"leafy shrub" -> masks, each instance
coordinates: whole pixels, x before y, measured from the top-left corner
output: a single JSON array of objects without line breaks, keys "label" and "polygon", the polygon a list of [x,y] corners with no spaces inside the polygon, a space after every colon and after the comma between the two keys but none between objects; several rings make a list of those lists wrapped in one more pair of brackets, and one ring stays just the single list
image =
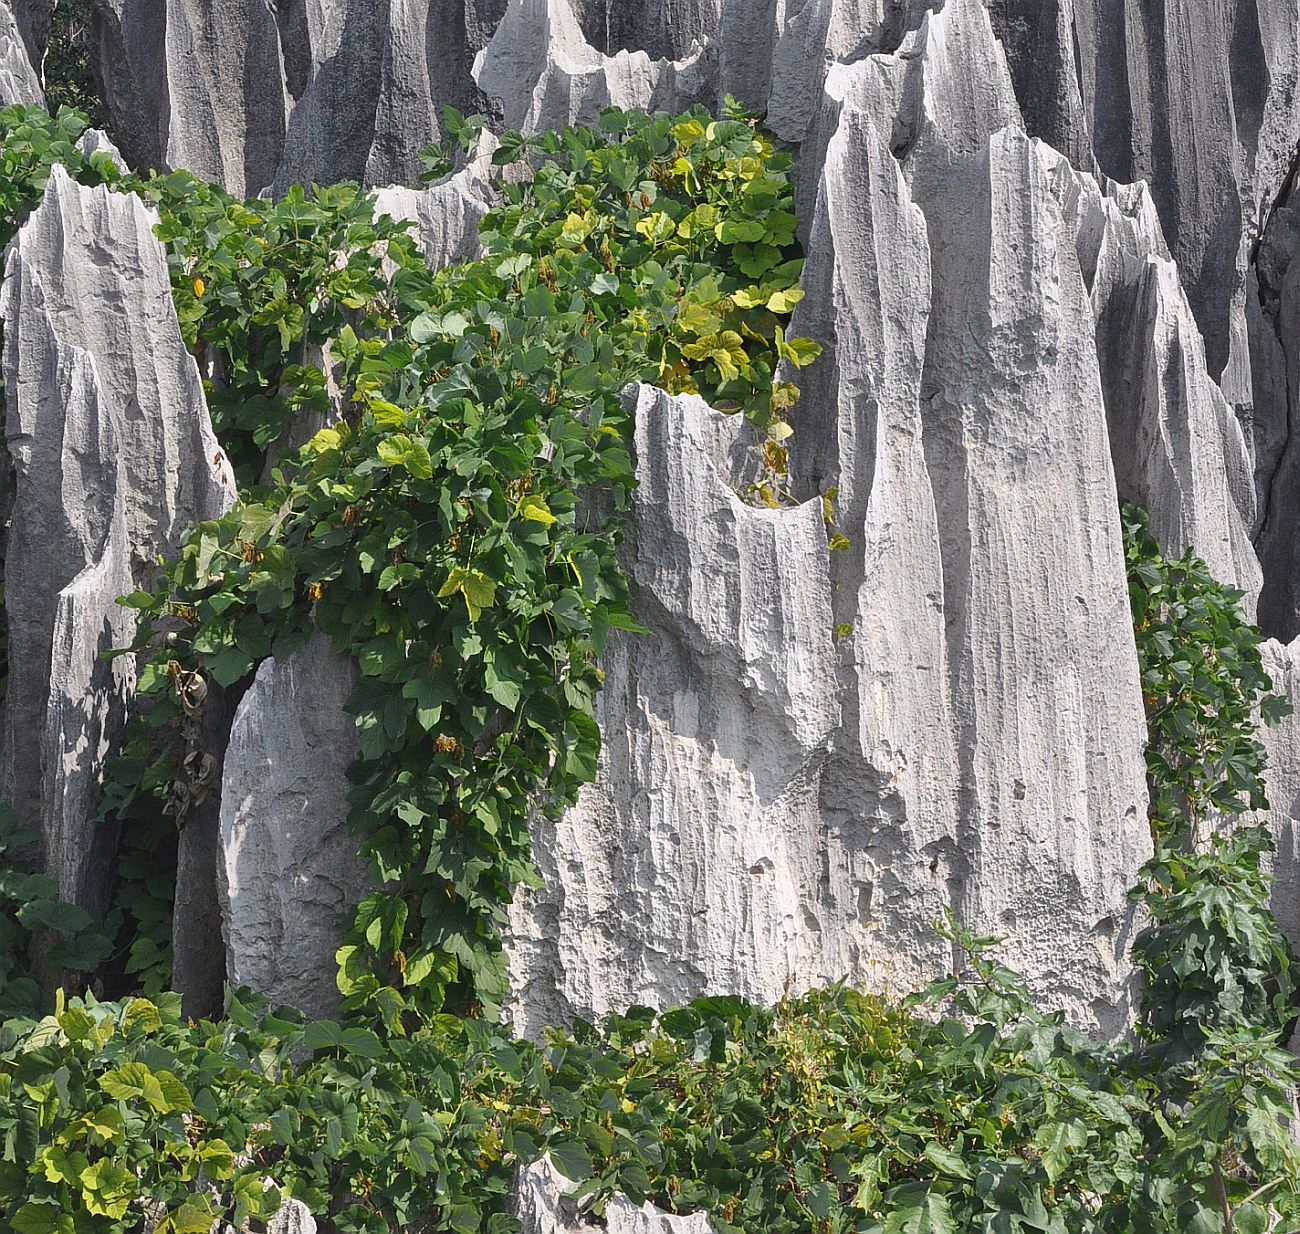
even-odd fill
[{"label": "leafy shrub", "polygon": [[[808,363],[817,347],[785,337],[781,324],[800,296],[786,160],[747,122],[607,114],[601,132],[576,130],[508,144],[499,162],[528,153],[535,166],[483,223],[484,261],[430,274],[402,226],[373,218],[371,203],[348,185],[247,208],[167,176],[142,188],[162,205],[186,336],[221,356],[232,387],[213,396],[222,429],[252,466],[308,399],[324,398],[321,372],[285,364],[302,343],[328,343],[349,413],[278,464],[267,487],[249,489],[228,517],[199,526],[158,590],[125,598],[144,616],[137,652],[165,633],[170,649],[143,671],[140,693],[169,700],[150,719],[154,728],[178,713],[177,678],[198,675],[231,686],[269,655],[288,655],[317,626],[358,660],[363,678],[350,702],[362,741],[350,816],[381,888],[364,900],[338,954],[345,1005],[402,1032],[405,1011],[497,1004],[506,988],[497,927],[515,886],[532,878],[527,825],[533,809],[561,810],[596,773],[598,659],[611,629],[634,629],[616,549],[633,477],[621,389],[634,380],[656,380],[744,412],[766,436],[765,461],[782,471],[793,388],[775,380],[778,362]],[[171,793],[189,751],[182,741],[167,764],[116,778]]]},{"label": "leafy shrub", "polygon": [[70,981],[75,974],[92,974],[108,960],[115,921],[101,922],[84,909],[60,901],[53,880],[33,869],[29,857],[35,850],[37,833],[20,828],[12,808],[0,803],[0,1020],[38,1016],[46,1001],[31,969],[38,943],[45,973],[59,974]]},{"label": "leafy shrub", "polygon": [[1148,727],[1147,761],[1153,831],[1159,840],[1179,844],[1202,840],[1201,827],[1215,815],[1233,815],[1267,806],[1264,789],[1265,751],[1256,736],[1258,717],[1270,724],[1291,711],[1288,702],[1271,693],[1272,684],[1262,666],[1259,632],[1246,619],[1241,603],[1244,593],[1214,581],[1205,562],[1188,550],[1180,559],[1167,559],[1148,531],[1145,512],[1126,506],[1123,512],[1129,586]]}]

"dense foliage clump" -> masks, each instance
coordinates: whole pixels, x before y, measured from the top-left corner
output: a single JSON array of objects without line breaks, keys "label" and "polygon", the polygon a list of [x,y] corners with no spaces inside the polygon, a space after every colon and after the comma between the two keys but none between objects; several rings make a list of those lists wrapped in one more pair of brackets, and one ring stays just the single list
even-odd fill
[{"label": "dense foliage clump", "polygon": [[43,74],[46,98],[51,111],[57,112],[64,107],[74,109],[87,118],[91,127],[106,128],[106,113],[93,64],[94,40],[93,36],[94,10],[93,0],[58,0],[50,17],[49,40],[43,66]]},{"label": "dense foliage clump", "polygon": [[[364,900],[338,954],[346,1005],[402,1032],[402,1013],[499,1002],[505,981],[497,928],[515,887],[530,878],[529,812],[562,809],[596,772],[598,661],[610,629],[635,629],[616,549],[633,478],[622,389],[638,379],[698,392],[748,417],[764,437],[767,470],[782,471],[793,387],[775,380],[778,362],[807,363],[818,349],[781,329],[801,293],[786,161],[747,121],[609,115],[601,132],[576,130],[516,144],[499,161],[530,156],[531,176],[508,186],[482,226],[485,259],[431,274],[403,226],[373,216],[372,203],[352,186],[292,192],[282,203],[238,203],[177,173],[141,187],[164,211],[159,234],[171,246],[183,329],[194,349],[220,357],[223,383],[212,390],[215,419],[247,486],[228,517],[199,526],[158,589],[125,599],[142,612],[139,652],[167,643],[142,672],[141,695],[160,700],[146,723],[178,735],[160,759],[154,737],[144,736],[111,801],[121,820],[144,794],[175,820],[203,795],[206,764],[186,742],[187,681],[235,685],[269,655],[288,655],[318,628],[357,660],[363,677],[350,702],[362,744],[350,814],[380,889]],[[307,409],[332,420],[296,452],[281,451],[283,436]],[[328,367],[343,417],[332,419],[323,363]],[[304,348],[327,348],[328,362],[303,364]]]},{"label": "dense foliage clump", "polygon": [[[816,346],[784,335],[801,268],[784,157],[744,115],[607,116],[599,130],[503,139],[496,164],[523,163],[483,225],[484,259],[431,274],[410,235],[352,186],[291,192],[282,202],[242,202],[181,172],[141,179],[74,149],[83,120],[18,110],[0,113],[0,215],[9,235],[38,199],[52,163],[157,205],[183,336],[206,371],[215,426],[240,478],[241,500],[227,517],[199,526],[150,587],[122,600],[141,613],[141,710],[130,745],[112,772],[104,808],[124,829],[121,908],[105,923],[54,902],[52,884],[24,869],[25,835],[0,834],[0,1218],[21,1234],[207,1234],[216,1220],[257,1228],[291,1195],[343,1232],[512,1230],[507,1201],[517,1170],[547,1156],[596,1216],[616,1191],[679,1212],[706,1210],[720,1234],[1003,1234],[1253,1234],[1300,1224],[1300,1158],[1286,1128],[1297,1069],[1280,1042],[1293,1012],[1294,959],[1268,913],[1262,830],[1229,828],[1224,818],[1265,804],[1255,714],[1279,714],[1238,594],[1220,587],[1196,558],[1164,559],[1137,511],[1124,513],[1130,585],[1151,742],[1148,757],[1156,854],[1138,891],[1152,918],[1134,953],[1147,981],[1137,1044],[1100,1048],[1033,1007],[1021,980],[992,959],[994,941],[941,925],[964,958],[960,973],[899,1004],[838,987],[762,1008],[719,997],[661,1014],[643,1008],[526,1044],[493,1022],[504,979],[497,927],[516,885],[529,879],[528,813],[562,808],[596,769],[598,658],[611,629],[636,629],[616,552],[632,482],[624,385],[648,380],[748,417],[757,451],[751,498],[779,500],[796,390],[784,376],[816,357]],[[362,679],[352,700],[361,742],[350,815],[378,883],[340,939],[344,1023],[316,1022],[232,992],[220,1018],[191,1023],[167,992],[171,873],[159,855],[212,785],[195,718],[215,690],[238,687],[266,656],[290,654],[317,628],[358,661]],[[29,956],[82,991],[47,1002],[23,962]],[[450,114],[447,129],[470,150],[481,126]],[[107,970],[125,996],[101,1000]]]}]

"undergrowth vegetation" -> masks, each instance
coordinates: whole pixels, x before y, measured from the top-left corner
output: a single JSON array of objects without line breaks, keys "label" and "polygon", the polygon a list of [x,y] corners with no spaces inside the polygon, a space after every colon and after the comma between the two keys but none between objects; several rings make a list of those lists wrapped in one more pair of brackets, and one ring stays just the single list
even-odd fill
[{"label": "undergrowth vegetation", "polygon": [[[1267,833],[1230,820],[1264,804],[1264,758],[1254,724],[1280,713],[1238,594],[1217,585],[1197,558],[1164,559],[1136,510],[1123,515],[1145,707],[1155,856],[1136,892],[1150,919],[1133,952],[1146,980],[1137,1041],[1101,1048],[1033,1006],[1021,980],[993,959],[995,941],[941,925],[967,958],[960,973],[899,1004],[836,986],[765,1009],[718,997],[658,1015],[645,1009],[520,1043],[495,1021],[505,982],[498,926],[516,886],[531,879],[529,812],[562,809],[596,772],[599,657],[611,630],[636,630],[616,547],[633,480],[623,388],[638,379],[694,393],[751,421],[756,460],[752,500],[779,501],[796,391],[786,378],[818,350],[784,333],[801,271],[785,157],[744,117],[607,115],[600,130],[503,139],[496,164],[528,163],[528,176],[509,177],[482,228],[483,260],[431,273],[411,236],[350,185],[243,203],[181,172],[143,180],[76,153],[77,117],[12,110],[1,115],[0,216],[9,235],[38,200],[51,164],[157,205],[183,336],[207,373],[215,427],[240,479],[241,499],[228,516],[199,526],[151,587],[122,599],[140,613],[141,705],[132,738],[109,778],[104,808],[124,829],[119,907],[106,923],[54,903],[52,883],[22,868],[27,838],[5,823],[0,875],[0,1215],[19,1234],[207,1234],[216,1220],[258,1230],[289,1195],[344,1234],[514,1229],[507,1201],[518,1170],[547,1156],[596,1216],[616,1192],[679,1212],[706,1210],[720,1234],[1251,1233],[1300,1227],[1300,1158],[1287,1130],[1297,1073],[1282,1036],[1294,1014],[1294,958],[1268,912]],[[195,719],[212,687],[237,687],[267,656],[291,654],[317,628],[360,665],[351,820],[377,883],[339,939],[343,1022],[316,1022],[232,992],[220,1018],[193,1023],[169,992],[170,885],[160,854],[213,783]],[[111,1002],[93,979],[114,947],[125,955],[126,985]],[[51,1007],[24,966],[29,954],[68,980]],[[471,151],[481,127],[452,114],[447,128]]]}]

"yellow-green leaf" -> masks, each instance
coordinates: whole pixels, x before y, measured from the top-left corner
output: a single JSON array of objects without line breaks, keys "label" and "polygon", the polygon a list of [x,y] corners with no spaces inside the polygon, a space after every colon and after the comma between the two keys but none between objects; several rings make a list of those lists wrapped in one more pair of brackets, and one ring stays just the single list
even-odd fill
[{"label": "yellow-green leaf", "polygon": [[128,1101],[142,1099],[159,1114],[170,1113],[170,1107],[157,1077],[143,1063],[131,1062],[105,1074],[99,1080],[99,1085],[112,1099]]},{"label": "yellow-green leaf", "polygon": [[766,301],[766,308],[775,313],[789,313],[804,297],[804,292],[796,287],[773,292]]},{"label": "yellow-green leaf", "polygon": [[330,451],[339,449],[342,443],[342,438],[337,428],[327,427],[317,432],[306,444],[303,448],[303,454],[307,457],[315,457]]},{"label": "yellow-green leaf", "polygon": [[124,1026],[129,1030],[137,1030],[147,1034],[161,1029],[162,1023],[161,1016],[155,1004],[144,998],[135,998],[127,1005],[124,1015]]},{"label": "yellow-green leaf", "polygon": [[769,294],[763,289],[755,285],[749,288],[738,290],[732,294],[732,299],[736,306],[743,309],[757,308],[767,302]]},{"label": "yellow-green leaf", "polygon": [[390,467],[403,467],[414,479],[429,479],[432,475],[432,461],[428,449],[423,443],[403,434],[396,434],[380,441],[377,448],[378,456],[381,462]]},{"label": "yellow-green leaf", "polygon": [[562,226],[561,237],[564,243],[575,247],[583,244],[590,235],[595,226],[596,216],[592,211],[587,211],[582,214],[570,213]]},{"label": "yellow-green leaf", "polygon": [[671,217],[665,213],[656,211],[645,216],[636,222],[636,230],[651,243],[656,245],[662,243],[674,235],[676,231],[676,225]]},{"label": "yellow-green leaf", "polygon": [[90,1214],[119,1220],[123,1217],[139,1190],[139,1180],[129,1171],[109,1158],[104,1158],[82,1172],[80,1178],[83,1205]]},{"label": "yellow-green leaf", "polygon": [[557,521],[544,498],[536,495],[530,495],[523,498],[518,504],[516,511],[517,515],[527,521],[537,522],[547,526],[553,525]]},{"label": "yellow-green leaf", "polygon": [[482,572],[458,566],[452,569],[439,594],[440,599],[460,593],[464,599],[470,620],[476,622],[483,609],[490,607],[494,604],[495,592],[495,583]]},{"label": "yellow-green leaf", "polygon": [[157,1226],[155,1234],[208,1234],[218,1214],[213,1209],[207,1196],[196,1196],[186,1200],[176,1211],[167,1214]]},{"label": "yellow-green leaf", "polygon": [[82,1174],[89,1166],[89,1161],[85,1154],[77,1151],[70,1152],[58,1147],[51,1146],[42,1152],[40,1160],[46,1179],[53,1183],[63,1182],[78,1183]]}]

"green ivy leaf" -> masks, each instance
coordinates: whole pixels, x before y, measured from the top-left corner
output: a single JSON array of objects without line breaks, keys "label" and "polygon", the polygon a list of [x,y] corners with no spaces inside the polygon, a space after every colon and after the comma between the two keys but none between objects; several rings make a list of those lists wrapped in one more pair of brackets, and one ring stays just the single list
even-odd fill
[{"label": "green ivy leaf", "polygon": [[432,462],[428,449],[422,442],[416,441],[404,434],[397,434],[391,437],[380,440],[377,448],[380,461],[390,467],[402,467],[415,479],[426,480],[432,477]]}]

